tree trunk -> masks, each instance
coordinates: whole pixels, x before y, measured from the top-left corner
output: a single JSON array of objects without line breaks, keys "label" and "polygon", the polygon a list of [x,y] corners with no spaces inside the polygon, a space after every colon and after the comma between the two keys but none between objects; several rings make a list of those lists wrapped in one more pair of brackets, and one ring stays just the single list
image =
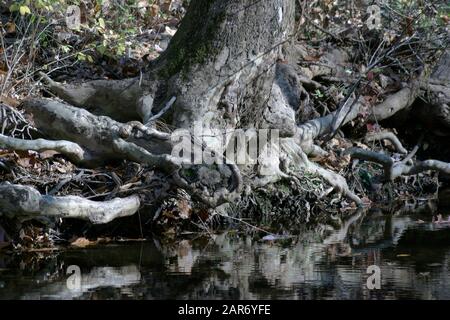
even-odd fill
[{"label": "tree trunk", "polygon": [[283,47],[292,37],[294,29],[295,2],[282,0],[266,1],[206,0],[193,1],[179,29],[161,58],[155,62],[157,73],[167,81],[167,90],[166,99],[175,95],[177,99],[170,115],[172,124],[178,128],[190,128],[197,122],[202,122],[206,136],[208,129],[229,129],[260,126],[268,103],[274,81],[276,62],[284,59]]}]

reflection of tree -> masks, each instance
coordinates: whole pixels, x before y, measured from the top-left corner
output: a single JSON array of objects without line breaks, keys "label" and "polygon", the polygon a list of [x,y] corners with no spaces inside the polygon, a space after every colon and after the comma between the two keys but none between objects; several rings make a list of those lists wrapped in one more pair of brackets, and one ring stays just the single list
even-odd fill
[{"label": "reflection of tree", "polygon": [[[24,295],[22,298],[27,299],[73,299],[82,297],[85,294],[100,288],[123,288],[140,282],[141,275],[138,269],[135,265],[128,265],[130,266],[116,267],[95,267],[87,273],[82,273],[80,279],[80,287],[78,288],[69,289],[65,281],[61,281],[53,282],[46,286],[44,292],[38,291],[33,291]],[[122,293],[127,294],[126,289]]]},{"label": "reflection of tree", "polygon": [[[42,274],[36,273],[29,277],[24,277],[20,286],[20,297],[40,298],[119,298],[130,297],[151,299],[160,298],[221,298],[244,299],[279,298],[285,297],[302,299],[325,298],[385,298],[416,297],[421,298],[450,297],[450,285],[447,274],[450,255],[448,246],[441,249],[422,248],[417,245],[403,245],[407,239],[421,236],[429,228],[418,228],[411,216],[400,214],[384,214],[379,211],[358,211],[353,215],[334,218],[332,223],[301,231],[299,237],[289,243],[283,242],[254,241],[250,236],[239,236],[233,233],[225,233],[209,239],[184,240],[171,245],[162,245],[158,242],[135,245],[104,247],[100,249],[69,251],[61,254],[40,268],[47,274],[57,274],[43,281]],[[77,293],[68,291],[66,284],[67,275],[60,270],[63,264],[63,271],[69,265],[80,265],[83,272],[82,290]],[[373,264],[380,265],[382,273],[382,292],[372,292],[365,287],[367,267]],[[430,272],[429,262],[435,263]],[[405,252],[409,252],[410,256],[401,256]]]}]

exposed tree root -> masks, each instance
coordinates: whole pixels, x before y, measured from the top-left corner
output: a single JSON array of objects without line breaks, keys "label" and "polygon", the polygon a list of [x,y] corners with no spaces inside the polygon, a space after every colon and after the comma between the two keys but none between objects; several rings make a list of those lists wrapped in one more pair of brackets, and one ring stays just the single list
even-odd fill
[{"label": "exposed tree root", "polygon": [[[302,146],[303,151],[307,154],[315,151],[314,144],[314,140],[320,137],[322,137],[332,132],[336,122],[335,120],[339,115],[339,110],[329,114],[329,115],[311,120],[297,127],[297,130],[294,137],[297,143]],[[348,104],[349,108],[347,110],[346,116],[341,118],[339,122],[341,126],[355,119],[365,106],[362,99],[355,102],[351,100]]]},{"label": "exposed tree root", "polygon": [[379,121],[384,120],[389,118],[398,112],[412,105],[420,93],[421,79],[412,81],[409,85],[395,93],[389,96],[381,103],[374,108],[369,120],[374,121]]},{"label": "exposed tree root", "polygon": [[76,163],[82,162],[85,158],[85,153],[83,149],[77,144],[69,141],[59,140],[61,141],[54,141],[42,139],[30,140],[26,140],[0,135],[0,147],[5,149],[9,149],[23,151],[31,150],[36,151],[55,150],[66,156],[70,159]]},{"label": "exposed tree root", "polygon": [[68,103],[74,106],[87,109],[96,113],[111,117],[116,120],[126,122],[140,119],[142,115],[140,115],[137,109],[138,102],[143,92],[141,88],[139,79],[113,80],[95,80],[77,85],[73,84],[64,84],[54,81],[44,73],[40,73],[41,76],[49,90]]},{"label": "exposed tree root", "polygon": [[[321,177],[332,186],[332,190],[354,202],[359,206],[363,205],[362,200],[350,190],[346,180],[343,176],[323,168],[317,164],[309,160],[307,154],[303,151],[302,147],[295,142],[295,139],[290,138],[282,140],[282,149],[285,154],[283,157],[285,170],[288,177],[294,177],[298,174],[303,174],[305,171]],[[279,176],[280,179],[283,176]]]},{"label": "exposed tree root", "polygon": [[397,151],[398,152],[402,154],[407,154],[408,152],[403,146],[402,144],[395,134],[391,132],[381,132],[377,133],[373,133],[369,134],[365,137],[365,142],[369,142],[376,141],[386,140],[390,141]]},{"label": "exposed tree root", "polygon": [[94,224],[104,224],[120,217],[130,216],[136,213],[140,206],[140,202],[139,197],[135,195],[125,198],[116,198],[110,201],[98,202],[92,201],[76,196],[72,196],[58,197],[42,195],[35,189],[29,186],[15,185],[7,183],[0,185],[0,213],[8,217],[18,218],[24,220],[35,218],[40,216],[44,216],[60,218],[75,218],[89,221]]},{"label": "exposed tree root", "polygon": [[[23,103],[24,109],[33,116],[34,123],[46,136],[57,137],[65,140],[61,141],[53,141],[41,139],[33,140],[23,140],[7,137],[0,137],[0,143],[5,147],[15,150],[40,150],[53,149],[66,155],[76,163],[89,167],[95,167],[101,164],[119,160],[128,160],[144,164],[167,173],[170,180],[179,187],[191,191],[192,195],[212,207],[231,201],[239,195],[242,188],[242,179],[239,169],[234,165],[228,165],[232,180],[232,185],[213,190],[203,190],[205,187],[197,188],[183,178],[179,171],[182,167],[182,159],[170,156],[173,145],[169,134],[161,132],[153,128],[145,126],[141,123],[135,122],[124,124],[105,116],[97,116],[86,110],[74,107],[57,101],[46,99],[33,99]],[[167,109],[173,104],[174,98],[166,105]]]},{"label": "exposed tree root", "polygon": [[363,204],[362,200],[353,192],[350,189],[345,178],[337,173],[325,169],[313,162],[309,161],[307,155],[301,152],[300,155],[305,163],[307,171],[322,177],[326,181],[333,187],[335,192],[339,194],[344,196],[350,200],[355,202],[358,206],[362,206]]},{"label": "exposed tree root", "polygon": [[[297,127],[294,137],[296,141],[302,148],[307,155],[317,150],[314,146],[314,139],[328,135],[344,125],[356,119],[358,115],[366,113],[369,107],[362,97],[357,100],[350,98],[341,108],[323,117],[310,120]],[[419,93],[419,80],[414,80],[405,88],[389,96],[381,103],[373,107],[372,115],[369,118],[369,120],[380,120],[385,119],[393,115],[399,111],[412,105]],[[392,138],[395,141],[394,137],[388,135],[388,138]]]},{"label": "exposed tree root", "polygon": [[[100,164],[115,160],[128,159],[133,161],[135,156],[126,150],[137,146],[151,150],[152,154],[168,153],[171,149],[170,141],[168,141],[166,135],[150,128],[143,133],[135,123],[124,124],[105,116],[97,116],[85,110],[52,100],[46,99],[34,99],[26,101],[23,105],[24,109],[32,115],[35,124],[46,136],[58,138],[71,141],[77,144],[87,152],[89,156],[82,159],[81,164],[90,167],[94,167]],[[153,161],[151,165],[165,167],[165,162]]]},{"label": "exposed tree root", "polygon": [[[107,97],[95,96],[105,89],[105,84],[101,81],[70,89],[47,78],[51,89],[73,104],[91,107],[103,107],[110,97],[123,107],[125,102],[132,105],[147,104],[147,114],[138,113],[149,124],[145,125],[137,121],[122,123],[105,116],[97,116],[86,110],[48,99],[35,99],[27,101],[23,104],[25,110],[33,116],[34,124],[46,136],[62,140],[54,141],[41,139],[33,140],[20,140],[0,135],[0,142],[3,147],[18,150],[39,150],[52,149],[58,151],[67,156],[74,162],[90,167],[116,160],[129,160],[147,165],[167,173],[175,185],[184,189],[210,207],[216,207],[222,203],[234,201],[240,194],[243,188],[243,180],[239,168],[234,165],[227,165],[233,178],[232,186],[217,186],[211,190],[201,182],[189,182],[182,174],[183,165],[181,160],[170,155],[173,145],[169,134],[159,131],[152,127],[152,122],[165,113],[175,102],[175,96],[154,116],[151,112],[152,96],[143,95],[139,98],[129,96],[118,98],[115,93]],[[315,144],[315,140],[330,134],[338,128],[355,119],[369,107],[363,99],[350,99],[338,110],[326,116],[308,121],[300,126],[295,126],[295,115],[292,108],[295,103],[292,97],[288,95],[289,85],[279,79],[273,86],[268,111],[264,117],[270,128],[281,128],[284,145],[280,153],[276,153],[277,159],[271,158],[265,159],[265,173],[262,177],[253,181],[252,185],[257,188],[282,179],[288,179],[301,170],[320,176],[330,184],[335,192],[362,206],[362,201],[349,187],[344,177],[321,167],[308,159],[308,155],[315,156],[326,156],[326,152]],[[120,209],[101,219],[102,214],[114,204],[125,200],[119,199],[101,204],[76,197],[53,197],[41,196],[34,188],[10,185],[2,189],[4,194],[14,194],[20,191],[33,201],[37,201],[40,214],[44,215],[68,217],[77,217],[99,223],[124,215],[132,214],[128,208]],[[411,166],[409,162],[401,165],[395,164],[390,157],[363,150],[352,150],[352,157],[375,161],[384,165],[387,178],[392,179],[403,174],[408,174],[429,168],[436,168],[442,171],[448,170],[446,164],[431,160]],[[388,97],[380,104],[374,107],[373,117],[383,119],[411,105],[417,92],[417,85],[414,81],[411,85]],[[386,139],[392,142],[399,152],[407,153],[396,136],[387,132],[366,137],[367,141]],[[115,119],[123,119],[117,105],[111,104],[108,110],[100,109],[107,114],[113,114]],[[27,202],[16,213],[21,214],[38,213],[26,206],[31,202]],[[317,87],[317,84],[297,78],[297,84],[303,83]],[[10,197],[9,207],[18,201],[17,197]],[[286,69],[278,75],[286,77],[291,74]],[[127,207],[134,198],[125,198],[130,200],[124,202]]]},{"label": "exposed tree root", "polygon": [[431,170],[447,174],[450,174],[450,163],[448,163],[436,160],[432,160],[418,161],[414,163],[409,163],[410,157],[405,158],[404,161],[396,162],[388,155],[372,151],[359,148],[351,148],[345,152],[353,158],[378,163],[382,165],[385,173],[384,179],[387,181],[394,181],[397,177],[412,175]]}]

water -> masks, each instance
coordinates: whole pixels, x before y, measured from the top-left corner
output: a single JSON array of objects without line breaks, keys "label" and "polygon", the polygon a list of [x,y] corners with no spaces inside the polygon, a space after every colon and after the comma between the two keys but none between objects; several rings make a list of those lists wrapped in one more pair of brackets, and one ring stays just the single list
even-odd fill
[{"label": "water", "polygon": [[[67,250],[59,253],[24,255],[19,257],[0,255],[0,299],[450,299],[450,225],[431,223],[431,215],[388,214],[377,211],[361,212],[337,221],[334,226],[318,226],[301,232],[299,237],[292,238],[266,237],[270,241],[256,240],[252,235],[240,236],[233,232],[223,233],[212,238],[200,237],[164,245],[156,240],[139,243],[100,246],[93,248]],[[367,289],[367,268],[372,265],[380,266],[381,273],[381,290],[371,290]],[[68,266],[79,266],[82,276],[78,278],[69,277],[66,273]]]}]

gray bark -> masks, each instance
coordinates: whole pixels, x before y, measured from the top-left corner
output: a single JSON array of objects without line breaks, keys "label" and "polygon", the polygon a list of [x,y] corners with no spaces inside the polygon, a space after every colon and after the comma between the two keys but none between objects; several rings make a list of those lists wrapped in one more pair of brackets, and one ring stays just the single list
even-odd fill
[{"label": "gray bark", "polygon": [[177,127],[189,128],[195,121],[209,122],[205,127],[230,128],[255,125],[255,119],[261,119],[267,105],[267,99],[274,80],[276,61],[284,58],[282,48],[293,37],[294,17],[295,2],[282,0],[262,1],[244,0],[240,1],[230,0],[198,0],[192,2],[187,14],[168,48],[159,61],[160,68],[170,78],[168,88],[169,96],[176,96],[177,100],[173,114],[172,123]]},{"label": "gray bark", "polygon": [[450,50],[449,48],[441,58],[427,83],[423,85],[423,94],[425,98],[423,103],[414,110],[414,112],[420,121],[435,134],[441,136],[450,136]]},{"label": "gray bark", "polygon": [[95,224],[100,224],[107,223],[117,218],[132,215],[136,213],[140,205],[140,201],[138,196],[132,196],[125,198],[116,198],[110,201],[98,202],[92,201],[75,196],[57,197],[42,195],[33,187],[17,185],[7,183],[0,185],[0,216],[15,217],[19,217],[23,220],[30,219],[41,216],[46,216],[60,218],[75,218],[89,221]]}]

